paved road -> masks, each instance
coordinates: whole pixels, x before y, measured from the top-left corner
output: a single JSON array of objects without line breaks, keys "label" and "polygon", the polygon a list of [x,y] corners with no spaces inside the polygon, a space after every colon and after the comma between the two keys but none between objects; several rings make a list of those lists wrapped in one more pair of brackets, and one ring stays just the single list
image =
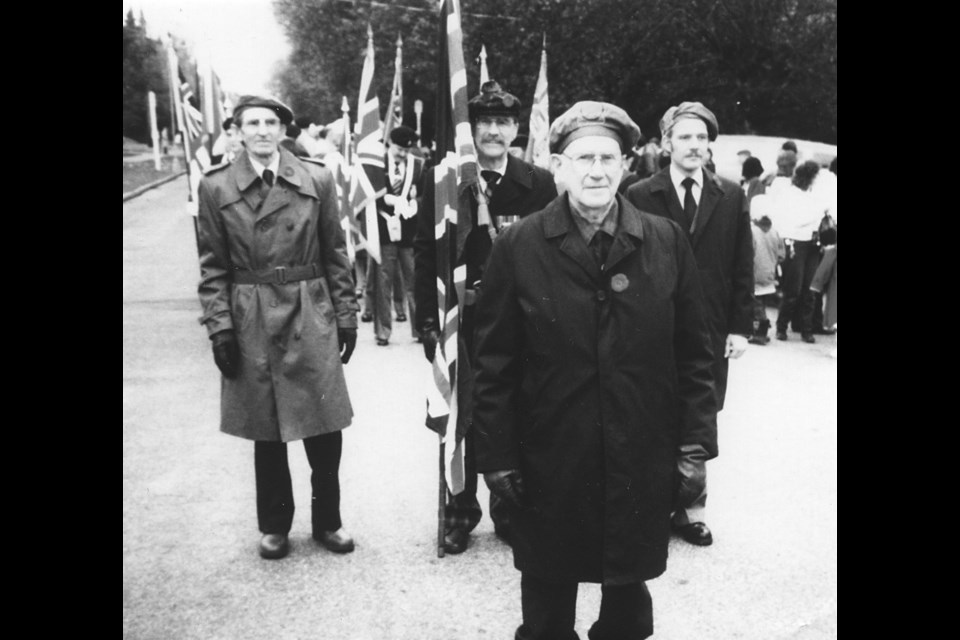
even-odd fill
[{"label": "paved road", "polygon": [[[218,377],[199,318],[195,287],[198,274],[192,221],[186,214],[184,177],[128,202],[123,207],[123,634],[130,639],[264,640],[322,638],[356,640],[510,639],[520,618],[519,581],[509,550],[496,537],[485,515],[466,554],[439,559],[434,554],[437,439],[422,426],[426,366],[419,347],[400,324],[390,347],[376,347],[371,327],[363,324],[357,350],[346,372],[357,419],[345,433],[342,473],[344,523],[357,539],[357,551],[343,557],[328,552],[310,541],[308,465],[299,445],[290,446],[298,513],[291,534],[293,553],[283,561],[269,562],[258,558],[251,443],[218,433]],[[709,521],[716,540],[712,547],[698,548],[674,540],[667,573],[651,583],[657,639],[818,639],[837,636],[837,360],[826,355],[836,339],[806,346],[793,336],[790,342],[754,348],[732,365],[726,411],[721,415],[720,458],[710,463]],[[583,639],[599,607],[599,587],[581,586],[576,627]]]}]

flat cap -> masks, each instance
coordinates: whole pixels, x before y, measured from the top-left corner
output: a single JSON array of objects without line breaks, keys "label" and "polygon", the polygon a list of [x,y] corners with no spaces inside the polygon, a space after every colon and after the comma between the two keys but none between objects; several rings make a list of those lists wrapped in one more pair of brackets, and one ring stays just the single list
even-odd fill
[{"label": "flat cap", "polygon": [[402,125],[400,125],[392,129],[389,136],[391,144],[408,149],[413,147],[419,138],[417,134],[412,128]]},{"label": "flat cap", "polygon": [[469,100],[468,105],[469,118],[471,122],[481,115],[505,115],[519,118],[522,105],[518,98],[512,94],[503,91],[497,82],[492,80],[482,84],[480,94]]},{"label": "flat cap", "polygon": [[276,112],[279,117],[282,124],[287,125],[291,124],[293,120],[293,113],[290,108],[278,100],[270,97],[249,95],[244,95],[239,98],[233,112],[233,117],[238,123],[242,122],[241,113],[248,108],[258,107],[270,109]]},{"label": "flat cap", "polygon": [[623,109],[610,103],[589,101],[582,101],[577,103],[556,119],[550,127],[549,143],[550,153],[560,153],[572,141],[582,137],[594,135],[610,137],[618,141],[624,154],[628,154],[642,134],[638,126]]},{"label": "flat cap", "polygon": [[675,123],[679,120],[685,118],[698,118],[705,122],[707,127],[709,140],[713,141],[717,138],[719,126],[715,115],[700,102],[683,102],[678,105],[670,107],[664,114],[660,122],[660,127],[661,133],[664,137],[668,137]]}]

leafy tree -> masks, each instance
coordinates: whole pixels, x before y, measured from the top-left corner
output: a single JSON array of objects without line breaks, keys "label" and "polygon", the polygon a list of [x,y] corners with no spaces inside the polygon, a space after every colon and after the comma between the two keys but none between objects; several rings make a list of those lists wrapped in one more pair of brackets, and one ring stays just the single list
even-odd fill
[{"label": "leafy tree", "polygon": [[[683,100],[701,100],[716,113],[724,133],[755,133],[837,142],[837,0],[510,0],[461,0],[469,93],[477,92],[479,68],[476,58],[482,45],[487,45],[489,74],[525,103],[524,124],[536,83],[543,35],[547,39],[550,110],[552,119],[580,99],[608,100],[627,109],[648,136],[657,132],[659,119],[666,108]],[[396,34],[404,38],[405,123],[414,125],[413,100],[424,100],[424,139],[431,139],[435,93],[438,17],[436,0],[373,1],[369,0],[274,0],[275,13],[293,45],[293,54],[275,78],[278,91],[287,98],[295,110],[327,122],[340,116],[341,96],[347,95],[354,117],[366,40],[366,24],[371,24],[375,33],[376,65],[375,84],[384,110],[392,80]]]},{"label": "leafy tree", "polygon": [[166,65],[166,58],[161,41],[148,38],[142,13],[138,24],[131,9],[127,14],[123,26],[123,135],[138,141],[150,143],[150,136],[147,92],[151,90],[157,94],[157,110],[158,128],[169,127],[170,121],[169,94]]}]

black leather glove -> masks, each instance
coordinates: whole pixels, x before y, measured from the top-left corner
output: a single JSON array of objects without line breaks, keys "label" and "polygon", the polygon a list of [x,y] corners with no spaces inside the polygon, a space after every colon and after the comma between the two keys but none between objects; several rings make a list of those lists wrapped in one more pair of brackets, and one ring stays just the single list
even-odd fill
[{"label": "black leather glove", "polygon": [[437,345],[440,338],[439,332],[435,329],[429,328],[421,331],[421,341],[423,346],[424,354],[427,360],[432,363],[435,357]]},{"label": "black leather glove", "polygon": [[215,363],[224,377],[232,379],[238,374],[240,359],[239,344],[234,330],[229,329],[213,334],[211,337],[212,346]]},{"label": "black leather glove", "polygon": [[349,328],[338,328],[338,340],[341,357],[341,361],[344,365],[348,363],[355,348],[357,339],[357,330]]},{"label": "black leather glove", "polygon": [[522,477],[518,470],[503,470],[484,473],[484,479],[490,491],[498,496],[505,501],[519,508],[526,508],[527,504],[525,498]]}]

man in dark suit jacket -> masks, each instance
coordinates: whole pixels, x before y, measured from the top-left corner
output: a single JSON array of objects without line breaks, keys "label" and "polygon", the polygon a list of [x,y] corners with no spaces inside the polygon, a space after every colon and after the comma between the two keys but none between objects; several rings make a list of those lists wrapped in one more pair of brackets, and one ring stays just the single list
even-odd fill
[{"label": "man in dark suit jacket", "polygon": [[[474,197],[471,202],[472,230],[467,238],[461,263],[466,267],[467,298],[459,332],[458,433],[466,433],[465,460],[465,489],[457,495],[449,495],[445,511],[446,531],[444,547],[447,553],[461,553],[466,549],[470,532],[479,522],[482,512],[476,496],[477,476],[473,439],[470,429],[472,418],[473,305],[492,246],[491,226],[494,234],[520,218],[543,208],[558,195],[550,172],[509,155],[509,145],[517,137],[521,104],[516,97],[502,90],[497,82],[491,81],[481,86],[481,93],[469,101],[468,108],[480,172],[480,198],[488,200],[489,222],[478,220],[478,201]],[[415,272],[416,327],[422,339],[426,359],[433,361],[440,329],[437,295],[434,184],[435,169],[431,168],[424,179],[417,234],[414,242]],[[491,496],[491,516],[498,534],[508,540],[509,532],[506,517],[496,498]]]},{"label": "man in dark suit jacket", "polygon": [[[715,356],[714,368],[718,412],[724,405],[729,358],[739,358],[746,349],[752,328],[753,280],[753,249],[749,215],[744,206],[742,188],[704,169],[710,141],[716,140],[718,125],[714,114],[699,102],[685,102],[667,110],[660,123],[664,149],[670,153],[670,165],[651,177],[630,187],[627,191],[626,198],[640,210],[673,219],[687,232],[698,265]],[[706,452],[695,447],[681,447],[678,456],[679,486],[673,523],[676,530],[688,542],[704,546],[712,544],[712,534],[704,521],[706,494]]]}]

